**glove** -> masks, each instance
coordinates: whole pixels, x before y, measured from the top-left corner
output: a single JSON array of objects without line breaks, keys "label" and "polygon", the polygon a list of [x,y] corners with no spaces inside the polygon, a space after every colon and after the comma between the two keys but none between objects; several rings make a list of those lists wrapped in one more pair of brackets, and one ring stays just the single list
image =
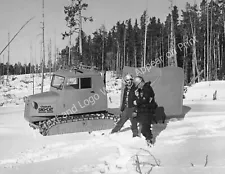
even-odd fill
[{"label": "glove", "polygon": [[139,93],[138,90],[135,90],[135,96],[138,97],[139,97]]},{"label": "glove", "polygon": [[119,116],[121,119],[123,111],[120,111]]},{"label": "glove", "polygon": [[132,114],[132,118],[137,117],[137,111],[134,111]]}]

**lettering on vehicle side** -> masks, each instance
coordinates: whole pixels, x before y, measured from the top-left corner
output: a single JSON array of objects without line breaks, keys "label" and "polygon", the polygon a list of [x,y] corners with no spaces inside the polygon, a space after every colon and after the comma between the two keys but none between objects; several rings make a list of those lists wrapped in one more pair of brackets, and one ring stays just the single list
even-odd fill
[{"label": "lettering on vehicle side", "polygon": [[41,113],[53,113],[53,107],[51,106],[41,106],[38,108],[38,112]]}]

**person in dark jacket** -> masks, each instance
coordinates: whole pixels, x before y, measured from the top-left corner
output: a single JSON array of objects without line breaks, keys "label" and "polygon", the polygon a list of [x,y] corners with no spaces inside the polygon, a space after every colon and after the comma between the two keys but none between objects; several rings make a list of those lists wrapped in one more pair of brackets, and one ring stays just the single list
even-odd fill
[{"label": "person in dark jacket", "polygon": [[133,78],[130,74],[127,74],[124,79],[126,84],[124,90],[123,96],[122,98],[121,113],[121,117],[119,121],[118,121],[116,125],[111,132],[112,133],[114,133],[120,131],[123,126],[128,119],[130,119],[131,123],[131,129],[133,133],[133,137],[137,137],[138,135],[137,122],[136,118],[134,118],[133,119],[132,114],[134,111],[135,107],[133,102],[134,102],[135,97],[135,93],[134,93],[136,88],[135,87],[132,82]]},{"label": "person in dark jacket", "polygon": [[[157,125],[158,122],[156,118],[156,114],[155,116],[156,112],[156,110],[158,106],[158,105],[155,100],[155,97],[153,97],[151,101],[151,103],[150,107],[151,111],[150,114],[153,114],[151,121],[152,121],[151,127],[153,123],[156,123]],[[145,84],[150,86],[150,87],[153,92],[154,94],[154,92],[151,86],[151,81],[147,82]]]},{"label": "person in dark jacket", "polygon": [[133,82],[137,88],[135,91],[135,94],[136,98],[134,102],[135,106],[136,104],[137,114],[137,120],[141,125],[141,131],[142,135],[146,138],[147,143],[149,146],[153,144],[153,137],[151,129],[151,125],[153,117],[153,113],[155,102],[154,100],[155,94],[152,88],[149,83],[145,83],[144,79],[142,77],[138,76],[134,78]]}]

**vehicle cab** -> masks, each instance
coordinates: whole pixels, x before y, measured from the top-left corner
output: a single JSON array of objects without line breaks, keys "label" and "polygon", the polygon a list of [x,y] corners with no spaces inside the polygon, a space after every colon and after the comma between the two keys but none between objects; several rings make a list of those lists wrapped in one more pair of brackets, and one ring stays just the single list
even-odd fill
[{"label": "vehicle cab", "polygon": [[99,72],[92,70],[74,69],[70,70],[66,69],[64,70],[59,70],[54,73],[50,85],[50,91],[45,92],[29,96],[25,103],[25,112],[24,116],[27,121],[32,122],[40,121],[48,119],[49,117],[60,116],[66,116],[78,114],[98,112],[107,110],[107,96],[105,87],[102,76]]}]

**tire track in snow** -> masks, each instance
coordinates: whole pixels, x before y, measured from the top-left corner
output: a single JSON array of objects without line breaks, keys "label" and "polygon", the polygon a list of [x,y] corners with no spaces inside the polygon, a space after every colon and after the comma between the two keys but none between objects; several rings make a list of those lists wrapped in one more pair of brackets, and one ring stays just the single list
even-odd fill
[{"label": "tire track in snow", "polygon": [[42,148],[34,149],[30,149],[24,152],[20,152],[20,153],[16,155],[16,157],[9,159],[0,160],[0,167],[4,167],[9,168],[16,165],[28,164],[33,163],[56,159],[61,158],[68,158],[72,157],[77,153],[88,148],[93,148],[97,145],[104,143],[103,141],[99,140],[89,140],[85,142],[82,142],[78,145],[76,141],[74,141],[70,143],[57,143],[50,145],[40,147]]},{"label": "tire track in snow", "polygon": [[120,133],[117,135],[111,135],[103,137],[103,138],[107,139],[105,141],[109,143],[104,143],[102,147],[108,147],[106,148],[112,147],[116,147],[118,152],[116,153],[118,154],[111,154],[99,160],[103,162],[96,167],[97,172],[96,170],[94,173],[108,173],[106,174],[115,173],[128,172],[130,171],[127,165],[131,165],[132,161],[132,157],[136,155],[140,149],[140,148],[149,149],[149,148],[146,144],[145,140],[141,138],[132,138],[129,136],[131,138],[127,138],[127,133]]}]

